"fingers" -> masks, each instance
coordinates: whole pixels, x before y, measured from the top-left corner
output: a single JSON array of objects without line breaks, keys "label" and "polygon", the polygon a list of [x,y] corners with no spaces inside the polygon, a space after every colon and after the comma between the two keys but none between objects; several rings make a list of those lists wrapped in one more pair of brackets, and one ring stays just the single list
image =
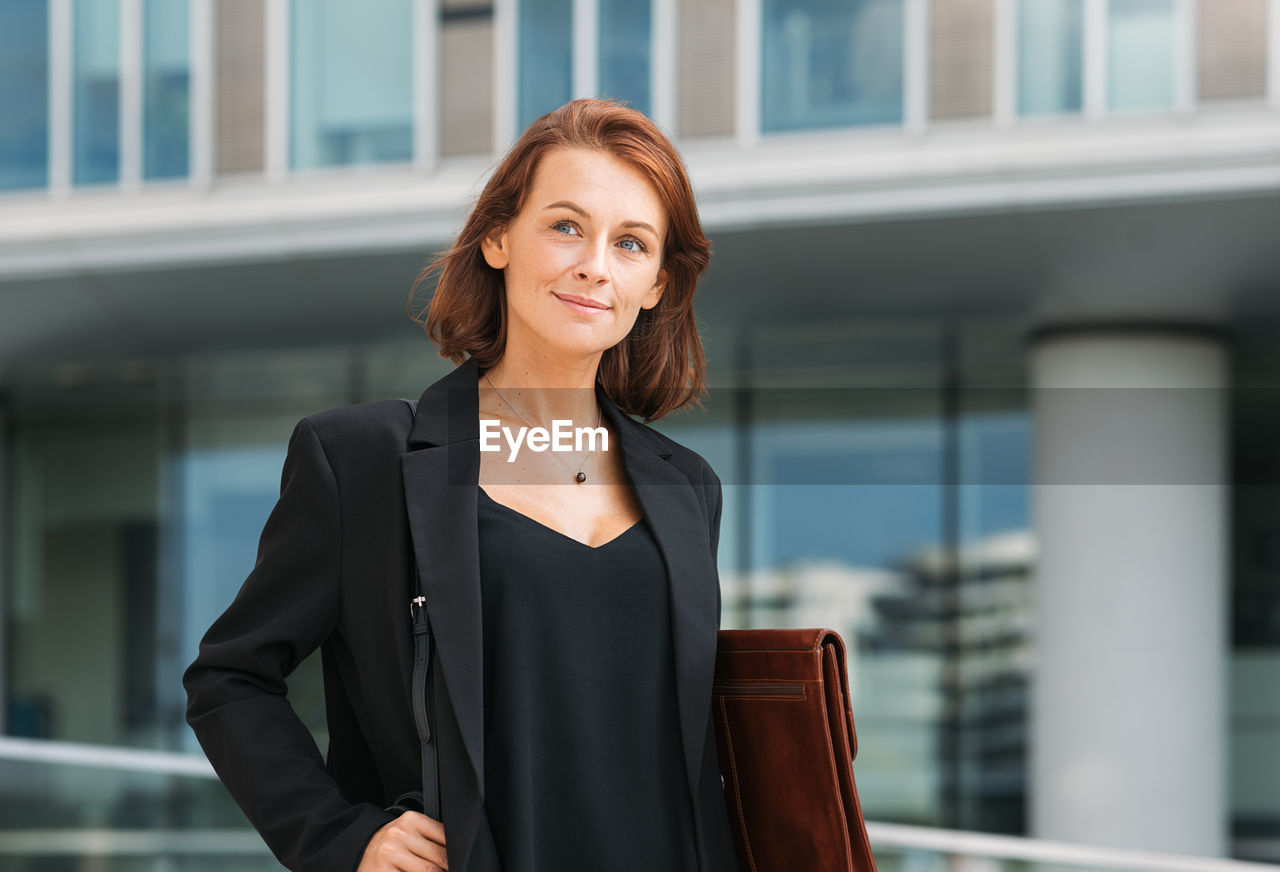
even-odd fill
[{"label": "fingers", "polygon": [[376,832],[367,845],[357,872],[448,872],[448,863],[443,826],[441,822],[416,812],[405,812]]},{"label": "fingers", "polygon": [[443,846],[445,842],[445,832],[442,822],[420,813],[412,811],[405,811],[396,821],[403,822],[409,827],[425,838]]},{"label": "fingers", "polygon": [[403,845],[413,856],[434,864],[444,870],[448,870],[444,828],[441,822],[420,813],[410,811],[402,814],[398,821],[403,823],[405,831],[409,837],[404,840]]}]

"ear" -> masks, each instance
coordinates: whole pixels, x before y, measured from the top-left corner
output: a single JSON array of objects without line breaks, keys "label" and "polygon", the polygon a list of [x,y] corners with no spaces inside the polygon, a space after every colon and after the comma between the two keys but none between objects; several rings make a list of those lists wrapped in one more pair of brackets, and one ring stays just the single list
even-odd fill
[{"label": "ear", "polygon": [[495,228],[481,240],[481,250],[486,263],[495,270],[504,270],[509,263],[509,255],[506,230],[502,228]]},{"label": "ear", "polygon": [[656,306],[664,292],[668,279],[668,274],[665,268],[659,271],[656,281],[646,293],[640,305],[644,309],[650,309]]}]

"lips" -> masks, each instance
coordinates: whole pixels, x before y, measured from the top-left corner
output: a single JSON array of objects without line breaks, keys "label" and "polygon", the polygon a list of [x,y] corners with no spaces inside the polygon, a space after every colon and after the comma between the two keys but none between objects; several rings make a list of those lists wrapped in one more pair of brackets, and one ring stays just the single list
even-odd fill
[{"label": "lips", "polygon": [[555,293],[554,295],[563,303],[571,309],[589,314],[596,314],[604,311],[610,308],[607,304],[585,297],[575,295]]}]

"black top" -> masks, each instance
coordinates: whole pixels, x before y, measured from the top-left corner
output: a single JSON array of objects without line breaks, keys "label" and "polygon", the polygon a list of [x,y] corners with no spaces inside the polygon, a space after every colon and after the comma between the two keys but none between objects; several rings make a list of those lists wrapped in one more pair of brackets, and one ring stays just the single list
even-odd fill
[{"label": "black top", "polygon": [[478,502],[480,569],[483,604],[485,746],[485,808],[504,872],[546,872],[569,869],[697,871],[693,818],[677,718],[667,575],[662,555],[644,519],[600,547],[589,547],[492,499],[481,487]]}]

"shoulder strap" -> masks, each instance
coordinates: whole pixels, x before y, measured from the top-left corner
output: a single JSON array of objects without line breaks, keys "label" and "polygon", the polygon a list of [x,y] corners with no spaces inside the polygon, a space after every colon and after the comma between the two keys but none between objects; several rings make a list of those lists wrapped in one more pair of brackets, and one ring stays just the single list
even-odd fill
[{"label": "shoulder strap", "polygon": [[[410,613],[413,624],[414,660],[412,683],[412,705],[415,721],[421,744],[421,761],[423,786],[421,806],[425,815],[441,821],[438,770],[438,742],[434,741],[432,712],[428,710],[429,686],[432,644],[427,604],[420,577],[415,571],[417,595],[410,601]],[[400,797],[393,808],[408,808],[418,797],[408,794]],[[405,400],[412,414],[411,422],[416,419],[418,400]]]}]

